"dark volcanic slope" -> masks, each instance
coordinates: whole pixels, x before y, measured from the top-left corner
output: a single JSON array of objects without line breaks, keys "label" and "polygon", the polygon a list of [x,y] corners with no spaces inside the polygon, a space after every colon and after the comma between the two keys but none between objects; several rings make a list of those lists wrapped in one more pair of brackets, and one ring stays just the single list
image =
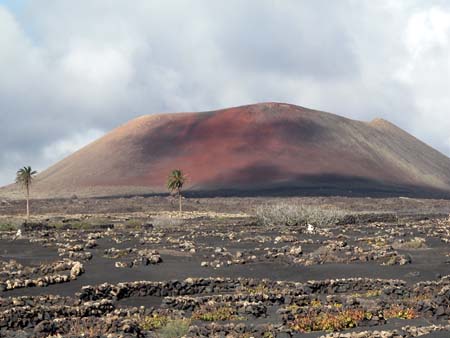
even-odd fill
[{"label": "dark volcanic slope", "polygon": [[188,174],[190,191],[207,191],[278,192],[308,191],[315,193],[335,193],[346,194],[350,191],[371,194],[377,193],[400,194],[411,192],[450,191],[450,159],[385,120],[378,119],[369,123],[351,120],[331,114],[286,104],[272,103],[259,104],[202,113],[185,113],[144,116],[131,121],[63,160],[39,175],[34,189],[39,196],[69,196],[75,194],[82,196],[97,196],[141,193],[164,192],[167,175],[172,168],[180,168]]}]

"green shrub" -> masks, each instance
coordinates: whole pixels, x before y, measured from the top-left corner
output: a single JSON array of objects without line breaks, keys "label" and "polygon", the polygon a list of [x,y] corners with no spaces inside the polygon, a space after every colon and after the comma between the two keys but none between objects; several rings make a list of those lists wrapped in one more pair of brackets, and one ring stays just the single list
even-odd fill
[{"label": "green shrub", "polygon": [[152,331],[158,329],[160,329],[168,324],[169,320],[169,317],[165,315],[162,315],[155,313],[150,316],[143,316],[138,318],[138,324],[142,330],[147,331]]},{"label": "green shrub", "polygon": [[216,308],[207,306],[203,306],[196,310],[192,315],[192,319],[197,320],[214,322],[217,321],[243,320],[245,318],[238,316],[235,310],[228,306],[224,306]]},{"label": "green shrub", "polygon": [[366,292],[358,293],[354,293],[351,295],[352,297],[363,298],[371,298],[378,297],[382,294],[382,290],[378,289],[374,289],[376,290],[369,290]]},{"label": "green shrub", "polygon": [[0,224],[0,231],[10,231],[17,230],[18,226],[18,225],[10,223],[2,223],[4,224]]},{"label": "green shrub", "polygon": [[389,307],[391,308],[383,310],[383,315],[384,319],[401,319],[410,320],[418,317],[418,315],[416,311],[412,308],[406,307],[402,307],[404,306],[394,304]]},{"label": "green shrub", "polygon": [[312,206],[299,204],[285,203],[280,203],[276,204],[268,204],[258,207],[256,211],[257,222],[263,225],[273,225],[304,226],[310,224],[318,227],[334,225],[344,220],[347,213],[334,207]]},{"label": "green shrub", "polygon": [[167,322],[165,326],[161,328],[158,332],[158,337],[163,338],[179,338],[184,336],[188,333],[190,324],[190,321],[186,319],[175,319]]},{"label": "green shrub", "polygon": [[260,294],[267,295],[271,292],[270,291],[266,284],[260,283],[259,284],[253,287],[243,287],[241,291],[252,295],[258,295]]},{"label": "green shrub", "polygon": [[317,331],[329,331],[327,332],[340,331],[347,329],[357,327],[359,323],[366,319],[371,318],[372,314],[361,309],[350,309],[346,310],[340,310],[333,312],[313,312],[294,316],[294,320],[289,325],[292,330],[303,333]]}]

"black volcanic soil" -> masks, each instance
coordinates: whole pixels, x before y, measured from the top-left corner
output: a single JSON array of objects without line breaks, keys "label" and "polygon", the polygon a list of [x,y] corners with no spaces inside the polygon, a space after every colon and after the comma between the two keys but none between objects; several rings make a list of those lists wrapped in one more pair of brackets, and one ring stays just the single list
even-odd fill
[{"label": "black volcanic soil", "polygon": [[[361,277],[389,279],[401,279],[411,284],[421,281],[434,280],[450,272],[449,258],[444,255],[450,252],[450,246],[432,238],[427,242],[431,245],[426,249],[401,251],[411,255],[413,263],[402,266],[381,266],[375,263],[339,263],[308,266],[295,265],[284,262],[271,261],[209,269],[199,266],[204,259],[198,254],[186,257],[161,253],[164,264],[152,266],[141,266],[131,269],[119,269],[114,267],[115,260],[103,257],[103,250],[113,247],[118,249],[130,247],[142,247],[138,240],[132,239],[119,245],[109,240],[100,240],[97,248],[88,250],[93,253],[93,259],[85,263],[86,272],[75,281],[65,284],[54,285],[44,288],[31,288],[15,290],[5,293],[10,296],[53,294],[72,296],[81,289],[82,285],[92,285],[106,283],[117,283],[130,281],[143,280],[163,281],[168,280],[183,280],[189,277],[227,277],[234,278],[238,277],[305,282],[309,280]],[[50,262],[58,259],[57,250],[36,245],[22,239],[13,241],[9,240],[0,240],[1,260],[8,260],[13,259],[24,265],[36,265],[46,262]],[[203,246],[210,247],[224,246],[230,249],[237,247],[222,240],[216,241],[209,238],[198,238],[199,243]],[[252,241],[239,245],[239,251],[253,250],[255,245]],[[245,226],[241,228],[235,228],[234,231],[244,233],[252,228]],[[178,236],[184,232],[175,232],[170,235]],[[156,245],[150,246],[157,250],[162,246]],[[256,232],[264,236],[263,232],[258,228]],[[213,227],[208,230],[214,231],[217,227]]]},{"label": "black volcanic soil", "polygon": [[[160,198],[34,201],[33,208],[43,214],[34,218],[43,224],[23,228],[20,238],[16,238],[16,229],[0,231],[0,308],[0,335],[44,336],[57,332],[65,333],[78,329],[81,321],[94,332],[125,334],[131,336],[154,337],[158,329],[150,329],[142,323],[142,318],[158,315],[174,318],[192,318],[190,336],[211,335],[210,321],[193,319],[201,311],[228,308],[240,311],[239,319],[215,320],[217,330],[234,338],[249,334],[258,337],[306,337],[336,337],[323,332],[304,333],[294,322],[304,317],[313,317],[315,313],[335,313],[358,310],[377,315],[376,319],[363,319],[351,332],[366,331],[361,337],[372,337],[370,332],[384,330],[393,333],[402,331],[403,337],[415,336],[401,329],[408,325],[430,331],[430,337],[448,337],[450,328],[446,326],[450,317],[449,299],[450,275],[450,222],[446,217],[450,203],[440,200],[320,198],[321,205],[334,205],[364,216],[356,223],[324,226],[309,232],[302,226],[265,226],[256,224],[252,211],[262,203],[272,203],[280,199],[210,199],[188,200],[183,220],[179,219],[170,201]],[[47,279],[47,287],[21,285],[20,280],[41,278],[57,274],[67,274],[68,270],[48,270],[64,258],[71,268],[77,261],[83,265],[83,272],[63,283]],[[209,279],[230,280],[224,290],[217,287],[195,289],[195,282]],[[17,217],[19,202],[3,206],[2,224]],[[128,281],[120,297],[110,297],[102,283],[113,286]],[[160,286],[132,291],[138,281],[161,282]],[[47,318],[33,317],[34,310],[46,312],[36,304],[51,308]],[[385,311],[396,305],[411,315],[395,310],[397,318],[389,318]],[[82,309],[85,303],[103,313],[100,317]],[[195,301],[203,302],[180,312],[181,303]],[[13,316],[21,311],[28,313],[22,321]],[[319,199],[299,199],[308,204],[318,204]],[[284,295],[281,300],[269,301],[272,294]],[[330,286],[315,290],[312,286],[322,284]],[[341,279],[339,287],[332,287],[335,279]],[[230,301],[228,297],[240,297],[241,301]],[[16,284],[6,284],[7,280],[19,280]],[[284,202],[299,202],[294,199],[283,199]],[[169,288],[159,294],[158,287]],[[72,309],[71,315],[64,314],[67,308]],[[44,264],[46,269],[32,270]],[[25,304],[35,304],[31,309]],[[251,302],[256,297],[261,301]],[[180,287],[189,288],[181,292]]]}]

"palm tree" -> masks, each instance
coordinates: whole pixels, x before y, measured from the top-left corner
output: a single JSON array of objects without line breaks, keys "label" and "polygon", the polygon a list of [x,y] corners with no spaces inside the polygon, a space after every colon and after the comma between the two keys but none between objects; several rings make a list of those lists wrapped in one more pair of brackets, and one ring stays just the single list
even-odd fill
[{"label": "palm tree", "polygon": [[186,177],[182,171],[178,169],[175,169],[169,174],[167,183],[167,187],[171,193],[174,193],[178,195],[179,199],[179,209],[180,215],[182,212],[182,199],[181,190],[187,178]]},{"label": "palm tree", "polygon": [[29,166],[25,166],[17,171],[16,178],[16,183],[22,186],[26,191],[26,203],[27,217],[27,221],[29,221],[30,212],[29,203],[30,191],[31,185],[35,175],[37,174],[37,171],[31,170],[33,169]]}]

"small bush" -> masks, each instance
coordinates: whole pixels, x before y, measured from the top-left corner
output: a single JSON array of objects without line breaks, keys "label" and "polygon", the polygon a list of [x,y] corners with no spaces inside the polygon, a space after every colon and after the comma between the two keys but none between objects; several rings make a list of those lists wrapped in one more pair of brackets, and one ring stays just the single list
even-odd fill
[{"label": "small bush", "polygon": [[221,321],[238,320],[242,320],[245,318],[238,316],[235,310],[230,307],[220,307],[216,308],[210,307],[205,306],[198,309],[192,315],[192,319],[196,320],[207,321]]},{"label": "small bush", "polygon": [[13,231],[18,229],[18,225],[9,223],[4,223],[6,224],[0,224],[0,231]]},{"label": "small bush", "polygon": [[58,333],[52,336],[47,336],[50,337],[102,337],[107,335],[111,327],[106,321],[101,320],[95,321],[91,321],[87,318],[72,318],[68,319],[63,331]]},{"label": "small bush", "polygon": [[294,320],[289,323],[290,328],[295,331],[303,333],[317,331],[327,331],[331,332],[336,331],[341,331],[357,327],[365,321],[371,320],[374,315],[380,316],[385,319],[403,319],[410,320],[418,317],[417,312],[412,308],[406,307],[399,305],[394,305],[387,309],[376,311],[374,312],[365,310],[361,308],[349,309],[343,309],[341,305],[334,304],[331,309],[323,311],[311,308],[309,312],[294,315]]},{"label": "small bush", "polygon": [[22,218],[18,218],[12,217],[14,218],[7,217],[9,218],[4,218],[1,220],[0,221],[0,231],[14,231],[20,228],[23,223],[23,219]]},{"label": "small bush", "polygon": [[337,224],[345,219],[346,213],[339,209],[333,207],[311,206],[299,204],[280,203],[276,204],[269,204],[258,207],[256,211],[256,216],[259,224],[266,225],[276,225],[299,226],[305,226],[309,224],[319,227],[333,225]]},{"label": "small bush", "polygon": [[370,314],[361,309],[350,309],[348,310],[343,310],[331,313],[332,312],[309,313],[295,316],[294,320],[290,325],[291,329],[298,332],[329,331],[340,331],[358,326],[358,324],[368,317]]},{"label": "small bush", "polygon": [[175,319],[167,322],[167,324],[158,331],[158,337],[163,338],[179,338],[184,336],[188,333],[190,324],[190,321],[186,319]]},{"label": "small bush", "polygon": [[262,283],[259,284],[253,287],[243,287],[241,291],[245,293],[247,293],[251,295],[260,295],[260,294],[264,295],[268,295],[270,292],[269,288],[264,284]]},{"label": "small bush", "polygon": [[371,298],[378,297],[382,294],[382,290],[376,289],[374,290],[368,290],[367,292],[361,293],[354,293],[350,296],[357,298]]},{"label": "small bush", "polygon": [[151,331],[155,330],[160,329],[168,324],[169,321],[169,317],[165,315],[162,315],[155,313],[150,316],[143,316],[138,318],[138,324],[141,329],[145,331]]},{"label": "small bush", "polygon": [[409,320],[414,319],[418,317],[417,313],[413,308],[403,307],[399,305],[392,305],[390,308],[383,311],[383,317],[386,319],[404,319]]}]

